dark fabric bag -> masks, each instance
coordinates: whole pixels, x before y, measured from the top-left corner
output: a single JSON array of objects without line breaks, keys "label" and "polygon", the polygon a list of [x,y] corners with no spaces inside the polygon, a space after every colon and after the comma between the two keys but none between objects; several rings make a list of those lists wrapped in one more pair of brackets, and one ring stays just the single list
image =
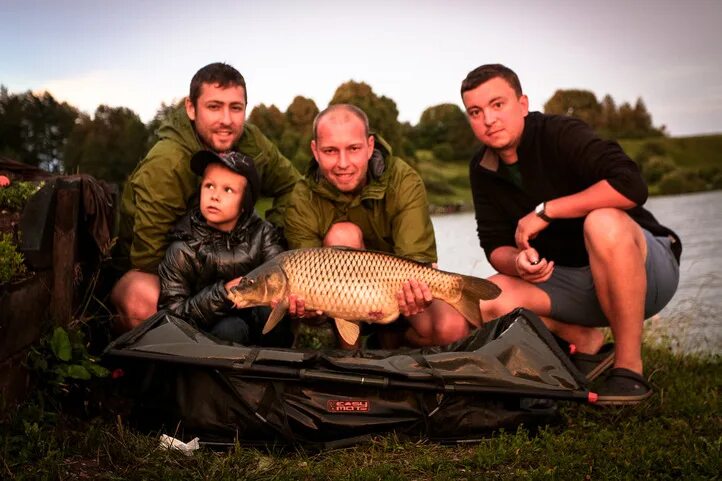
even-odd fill
[{"label": "dark fabric bag", "polygon": [[391,351],[305,351],[224,345],[207,337],[181,320],[161,312],[109,346],[104,357],[109,365],[126,369],[125,381],[134,387],[139,425],[187,439],[197,436],[206,443],[287,444],[332,448],[353,444],[375,435],[393,432],[402,437],[420,438],[443,442],[457,442],[478,439],[499,428],[514,429],[521,424],[528,428],[557,421],[557,400],[587,401],[589,395],[583,377],[573,366],[539,318],[529,311],[519,309],[487,324],[456,344],[428,349]]}]

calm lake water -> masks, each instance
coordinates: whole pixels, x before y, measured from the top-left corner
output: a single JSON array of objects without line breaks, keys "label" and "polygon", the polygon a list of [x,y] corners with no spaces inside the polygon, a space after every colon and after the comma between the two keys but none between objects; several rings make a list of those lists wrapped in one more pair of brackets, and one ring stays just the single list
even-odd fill
[{"label": "calm lake water", "polygon": [[[652,212],[660,222],[674,230],[681,237],[683,246],[679,288],[669,305],[658,315],[646,322],[647,342],[665,341],[677,352],[704,353],[722,353],[722,191],[671,196],[662,196],[650,198],[645,207]],[[488,263],[478,243],[473,212],[433,217],[439,257],[439,267],[445,270],[483,277],[491,276],[495,271]]]}]

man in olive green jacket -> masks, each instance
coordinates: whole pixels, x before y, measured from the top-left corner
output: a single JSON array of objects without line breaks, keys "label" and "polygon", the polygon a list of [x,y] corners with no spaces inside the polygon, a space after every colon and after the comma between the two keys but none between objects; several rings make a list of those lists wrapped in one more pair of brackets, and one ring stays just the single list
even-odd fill
[{"label": "man in olive green jacket", "polygon": [[[342,245],[349,247],[384,251],[426,263],[435,263],[437,258],[435,241],[424,184],[419,174],[401,159],[392,155],[390,147],[377,136],[370,135],[366,113],[351,104],[340,104],[330,107],[318,114],[314,122],[311,146],[314,160],[304,178],[296,185],[286,210],[285,233],[290,248]],[[411,279],[397,295],[400,310],[412,326],[405,333],[406,342],[418,346],[448,344],[468,334],[470,326],[462,315],[447,303],[432,299],[428,286]],[[308,317],[303,301],[291,294],[288,311],[296,317]]]},{"label": "man in olive green jacket", "polygon": [[237,70],[226,64],[214,63],[200,69],[191,80],[190,94],[183,105],[174,110],[158,131],[159,140],[134,170],[125,185],[120,204],[120,225],[119,238],[113,255],[115,266],[124,274],[113,288],[111,299],[118,311],[117,331],[122,331],[131,329],[156,312],[159,293],[157,269],[169,244],[167,237],[169,231],[195,200],[199,179],[190,169],[189,161],[193,154],[204,149],[220,152],[237,150],[253,158],[261,179],[261,194],[274,198],[273,208],[266,212],[267,219],[282,229],[284,209],[294,185],[300,176],[294,167],[260,131],[257,127],[245,123],[247,100],[245,81]]}]

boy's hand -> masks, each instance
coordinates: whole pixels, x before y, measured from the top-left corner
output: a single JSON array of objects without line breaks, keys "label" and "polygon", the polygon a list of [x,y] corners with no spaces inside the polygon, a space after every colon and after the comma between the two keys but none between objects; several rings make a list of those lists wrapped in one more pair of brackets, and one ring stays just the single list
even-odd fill
[{"label": "boy's hand", "polygon": [[225,288],[227,293],[230,293],[232,287],[234,287],[238,285],[240,281],[243,277],[241,276],[239,277],[231,280],[227,282],[226,281]]}]

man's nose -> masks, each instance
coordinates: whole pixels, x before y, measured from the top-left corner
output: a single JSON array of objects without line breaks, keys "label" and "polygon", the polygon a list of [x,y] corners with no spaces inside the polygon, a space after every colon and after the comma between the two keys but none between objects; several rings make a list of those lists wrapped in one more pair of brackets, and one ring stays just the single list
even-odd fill
[{"label": "man's nose", "polygon": [[230,107],[226,107],[223,109],[223,113],[222,122],[227,125],[231,123],[231,114]]},{"label": "man's nose", "polygon": [[343,168],[348,167],[349,163],[348,153],[342,150],[339,155],[337,166]]},{"label": "man's nose", "polygon": [[484,123],[487,125],[491,125],[496,121],[497,117],[495,113],[490,110],[485,112],[484,113]]}]

